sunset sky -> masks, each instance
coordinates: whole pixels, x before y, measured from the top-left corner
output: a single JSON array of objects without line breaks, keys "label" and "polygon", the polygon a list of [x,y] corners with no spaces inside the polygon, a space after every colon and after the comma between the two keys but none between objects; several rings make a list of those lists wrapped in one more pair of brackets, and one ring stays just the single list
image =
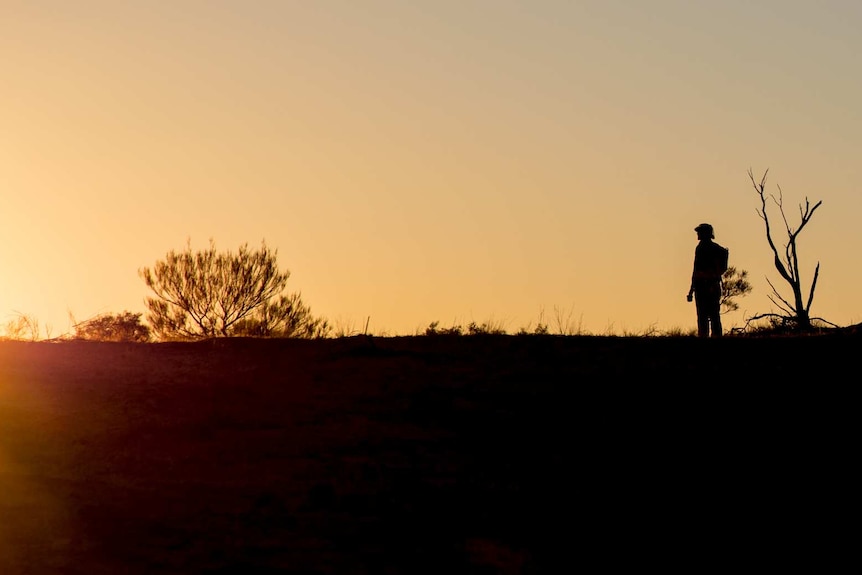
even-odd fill
[{"label": "sunset sky", "polygon": [[[822,266],[811,314],[840,325],[862,322],[862,225],[862,73],[862,3],[857,0],[530,0],[147,0],[0,0],[0,318],[0,326],[22,314],[34,316],[52,337],[70,331],[72,322],[108,312],[143,312],[148,291],[137,271],[186,245],[232,249],[266,241],[291,275],[288,287],[334,324],[393,335],[411,335],[438,320],[442,326],[493,321],[511,332],[534,325],[542,313],[553,331],[555,310],[586,331],[598,333],[695,328],[695,308],[686,301],[698,222],[713,223],[717,241],[730,249],[730,264],[748,271],[754,290],[725,321],[729,327],[754,313],[775,311],[766,279],[792,298],[773,266],[748,171],[769,172],[768,191],[783,191],[787,221],[795,227],[804,198],[824,202],[800,237],[801,269],[806,296],[817,261]],[[779,213],[772,210],[777,242],[787,241]]]}]

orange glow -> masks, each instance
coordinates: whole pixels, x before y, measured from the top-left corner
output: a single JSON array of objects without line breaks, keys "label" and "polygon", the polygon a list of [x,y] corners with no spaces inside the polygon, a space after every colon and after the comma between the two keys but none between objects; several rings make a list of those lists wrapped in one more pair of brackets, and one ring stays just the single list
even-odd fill
[{"label": "orange glow", "polygon": [[41,564],[58,569],[63,568],[64,548],[71,544],[68,519],[61,501],[56,492],[56,485],[65,479],[54,474],[52,460],[56,455],[45,440],[56,432],[51,422],[56,416],[50,412],[50,402],[44,401],[40,382],[15,373],[20,364],[10,367],[11,361],[5,356],[13,344],[6,343],[0,351],[0,518],[0,563],[7,572],[23,573],[33,569],[33,558],[39,555]]},{"label": "orange glow", "polygon": [[147,291],[136,272],[186,243],[204,247],[211,238],[224,249],[265,239],[292,275],[289,285],[320,315],[392,334],[411,334],[437,320],[443,325],[498,319],[512,333],[561,308],[594,333],[694,327],[695,313],[685,301],[695,241],[692,227],[703,220],[714,223],[717,241],[731,248],[731,265],[747,270],[755,289],[725,323],[740,324],[748,314],[773,310],[767,278],[780,286],[746,171],[770,170],[770,184],[781,186],[789,216],[807,196],[824,205],[800,238],[806,287],[819,260],[821,272],[812,312],[841,325],[862,321],[855,256],[862,246],[855,215],[862,212],[861,116],[862,80],[853,70],[862,41],[853,24],[862,16],[855,2],[825,10],[794,1],[777,21],[768,9],[738,5],[546,0],[537,4],[485,2],[296,2],[224,3],[78,2],[54,1],[6,6],[0,28],[0,49],[5,56],[0,95],[0,207],[5,215],[0,231],[0,329],[20,312],[39,318],[42,338],[66,334],[75,322],[106,312],[143,311]]}]

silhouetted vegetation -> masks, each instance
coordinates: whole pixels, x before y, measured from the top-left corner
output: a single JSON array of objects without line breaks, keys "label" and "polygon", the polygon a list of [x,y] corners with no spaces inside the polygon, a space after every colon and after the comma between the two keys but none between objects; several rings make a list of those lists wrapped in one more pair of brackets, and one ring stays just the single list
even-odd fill
[{"label": "silhouetted vegetation", "polygon": [[4,335],[2,339],[20,341],[36,341],[40,339],[40,324],[37,318],[31,314],[26,314],[18,312],[15,317],[7,322],[3,327]]},{"label": "silhouetted vegetation", "polygon": [[142,314],[126,311],[119,314],[106,313],[74,325],[74,339],[94,341],[135,342],[146,342],[151,340],[150,328],[141,321]]},{"label": "silhouetted vegetation", "polygon": [[[804,300],[797,248],[798,237],[823,202],[819,201],[812,206],[806,196],[804,205],[799,205],[800,223],[795,229],[789,222],[784,211],[782,189],[778,186],[778,196],[766,193],[765,188],[768,171],[767,168],[759,182],[754,177],[751,168],[748,173],[752,184],[760,199],[761,208],[756,211],[764,223],[766,238],[774,257],[775,268],[790,287],[793,293],[792,303],[783,297],[769,279],[767,279],[773,293],[769,298],[784,314],[770,313],[759,314],[749,319],[750,322],[768,318],[771,324],[787,326],[787,328],[804,332],[815,328],[810,313],[820,269],[820,262],[816,264],[807,300]],[[772,235],[772,229],[767,209],[767,196],[777,208],[785,227],[788,241],[784,246],[783,254],[779,253]],[[822,322],[832,325],[821,318],[815,318]]]},{"label": "silhouetted vegetation", "polygon": [[468,324],[466,328],[459,324],[454,324],[450,327],[446,328],[440,327],[439,321],[431,322],[424,332],[425,336],[446,335],[452,335],[456,336],[467,335],[503,335],[508,333],[501,323],[490,320],[487,321],[479,323],[472,321]]},{"label": "silhouetted vegetation", "polygon": [[208,249],[193,252],[189,244],[183,252],[170,251],[152,267],[139,270],[139,274],[156,296],[145,299],[148,310],[147,319],[155,335],[162,339],[193,339],[205,337],[224,337],[242,335],[297,337],[324,337],[330,328],[326,321],[313,316],[309,307],[302,302],[299,294],[284,294],[289,275],[289,271],[280,271],[277,264],[277,250],[270,250],[263,241],[259,250],[249,250],[246,243],[236,252],[217,252],[212,239]]},{"label": "silhouetted vegetation", "polygon": [[750,293],[753,289],[748,280],[748,272],[745,270],[738,270],[731,265],[722,275],[722,294],[720,302],[723,314],[738,310],[739,306],[735,299],[739,297],[743,297]]},{"label": "silhouetted vegetation", "polygon": [[300,294],[294,293],[286,296],[281,294],[275,301],[264,302],[250,317],[244,318],[236,323],[229,334],[236,336],[311,338],[319,338],[326,337],[331,333],[331,328],[327,320],[312,315],[310,307],[301,301]]}]

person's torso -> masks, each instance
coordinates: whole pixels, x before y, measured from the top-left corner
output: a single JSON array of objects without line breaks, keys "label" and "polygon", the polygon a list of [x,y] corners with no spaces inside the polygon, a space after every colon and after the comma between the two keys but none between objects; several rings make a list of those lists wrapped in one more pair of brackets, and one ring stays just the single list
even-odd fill
[{"label": "person's torso", "polygon": [[713,241],[701,241],[697,246],[695,252],[694,269],[695,279],[714,280],[720,280],[723,272],[724,262],[726,258],[726,249]]}]

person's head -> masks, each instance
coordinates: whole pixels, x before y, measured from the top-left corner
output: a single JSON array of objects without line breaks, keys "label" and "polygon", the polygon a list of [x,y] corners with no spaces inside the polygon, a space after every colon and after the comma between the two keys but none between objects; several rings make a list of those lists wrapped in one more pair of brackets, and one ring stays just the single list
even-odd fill
[{"label": "person's head", "polygon": [[714,232],[713,228],[710,224],[706,223],[700,223],[694,230],[697,234],[699,240],[702,239],[714,239]]}]

